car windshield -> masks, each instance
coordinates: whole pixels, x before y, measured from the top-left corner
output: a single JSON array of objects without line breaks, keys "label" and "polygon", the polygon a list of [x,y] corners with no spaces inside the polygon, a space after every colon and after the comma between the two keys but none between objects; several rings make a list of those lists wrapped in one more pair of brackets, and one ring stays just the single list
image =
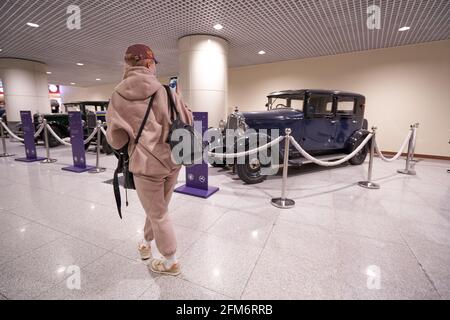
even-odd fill
[{"label": "car windshield", "polygon": [[304,104],[304,100],[303,99],[283,98],[278,98],[272,97],[274,98],[269,98],[269,101],[267,105],[269,110],[274,110],[282,108],[290,108],[302,111],[303,109]]},{"label": "car windshield", "polygon": [[80,110],[80,106],[78,105],[65,105],[66,112],[79,112]]},{"label": "car windshield", "polygon": [[[97,106],[93,105],[86,105],[86,111],[90,111],[94,113],[97,111]],[[100,109],[99,107],[98,109]]]}]

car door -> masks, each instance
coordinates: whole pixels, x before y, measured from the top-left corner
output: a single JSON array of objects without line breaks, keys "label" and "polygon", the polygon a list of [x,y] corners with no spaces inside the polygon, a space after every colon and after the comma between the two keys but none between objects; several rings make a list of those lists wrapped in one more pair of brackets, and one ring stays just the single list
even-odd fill
[{"label": "car door", "polygon": [[302,140],[301,143],[306,150],[313,151],[322,151],[332,149],[334,148],[334,141],[336,130],[336,120],[334,119],[333,104],[333,96],[329,95],[313,95],[307,99],[306,107],[307,109],[307,115],[304,121]]},{"label": "car door", "polygon": [[336,109],[335,118],[336,122],[335,145],[336,148],[340,149],[345,147],[345,143],[350,136],[357,130],[361,127],[360,119],[356,115],[356,98],[343,96],[338,96],[336,100]]}]

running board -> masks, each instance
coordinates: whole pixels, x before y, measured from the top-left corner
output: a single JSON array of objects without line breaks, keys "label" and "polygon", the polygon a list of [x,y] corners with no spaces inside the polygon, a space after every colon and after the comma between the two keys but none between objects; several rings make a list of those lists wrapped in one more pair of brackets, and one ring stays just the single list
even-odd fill
[{"label": "running board", "polygon": [[[346,154],[330,154],[332,155],[315,156],[313,157],[321,161],[329,161],[342,159],[346,157],[348,155]],[[295,159],[289,160],[289,165],[294,166],[301,166],[305,164],[313,163],[313,161],[307,159],[302,157],[302,158]]]}]

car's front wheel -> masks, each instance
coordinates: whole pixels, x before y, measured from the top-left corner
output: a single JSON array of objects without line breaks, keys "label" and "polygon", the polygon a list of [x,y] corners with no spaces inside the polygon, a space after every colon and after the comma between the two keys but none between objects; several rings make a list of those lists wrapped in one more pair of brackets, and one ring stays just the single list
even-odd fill
[{"label": "car's front wheel", "polygon": [[251,159],[246,159],[245,164],[236,164],[236,171],[238,175],[241,180],[248,184],[256,184],[261,183],[267,179],[267,176],[261,174],[261,168],[262,170],[261,164],[258,158]]},{"label": "car's front wheel", "polygon": [[352,165],[360,165],[364,163],[367,157],[368,152],[369,148],[369,144],[366,144],[354,157],[349,160],[349,163]]}]

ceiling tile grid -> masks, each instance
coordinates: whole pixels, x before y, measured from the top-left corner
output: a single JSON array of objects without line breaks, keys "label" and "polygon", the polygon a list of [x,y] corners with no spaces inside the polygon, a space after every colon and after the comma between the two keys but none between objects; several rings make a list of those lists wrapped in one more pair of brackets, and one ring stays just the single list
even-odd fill
[{"label": "ceiling tile grid", "polygon": [[[119,82],[123,69],[123,53],[127,46],[134,43],[146,43],[152,47],[161,63],[159,70],[159,75],[175,75],[178,69],[177,41],[180,37],[191,34],[208,34],[217,35],[228,40],[230,45],[229,65],[233,67],[338,54],[450,39],[450,1],[446,0],[150,0],[144,1],[120,0],[3,0],[0,5],[0,57],[15,57],[45,62],[52,73],[49,77],[50,81],[66,85],[72,82],[82,86],[99,85],[95,78],[101,78],[103,83]],[[74,4],[81,8],[81,30],[70,30],[66,27],[67,7]],[[374,4],[381,8],[381,30],[371,30],[367,28],[367,7]],[[27,22],[37,23],[41,26],[35,29],[27,26]],[[214,30],[213,26],[219,23],[225,27],[220,31]],[[399,27],[410,26],[410,31],[399,32]],[[266,51],[266,55],[257,55],[260,50]],[[83,67],[76,66],[76,62],[85,63]]]}]

